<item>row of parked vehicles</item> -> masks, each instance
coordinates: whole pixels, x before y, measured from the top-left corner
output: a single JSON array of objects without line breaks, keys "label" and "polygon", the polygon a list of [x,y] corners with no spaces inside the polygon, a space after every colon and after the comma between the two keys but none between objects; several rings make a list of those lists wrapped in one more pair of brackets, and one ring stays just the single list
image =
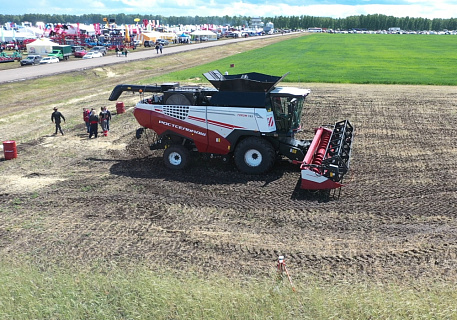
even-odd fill
[{"label": "row of parked vehicles", "polygon": [[107,48],[104,46],[95,46],[90,49],[91,50],[87,50],[82,46],[72,46],[72,50],[75,57],[88,59],[92,58],[101,57],[105,56],[107,53]]},{"label": "row of parked vehicles", "polygon": [[158,39],[155,41],[145,40],[143,45],[145,46],[143,47],[155,47],[156,44],[162,44],[164,46],[169,44],[170,42],[168,40],[164,39]]},{"label": "row of parked vehicles", "polygon": [[84,47],[80,46],[61,45],[57,45],[53,47],[53,51],[47,55],[49,56],[43,56],[36,54],[30,54],[25,58],[20,61],[21,66],[42,64],[57,63],[62,60],[68,60],[72,56],[87,59],[102,57],[107,54],[107,48],[103,46],[93,46],[88,52]]}]

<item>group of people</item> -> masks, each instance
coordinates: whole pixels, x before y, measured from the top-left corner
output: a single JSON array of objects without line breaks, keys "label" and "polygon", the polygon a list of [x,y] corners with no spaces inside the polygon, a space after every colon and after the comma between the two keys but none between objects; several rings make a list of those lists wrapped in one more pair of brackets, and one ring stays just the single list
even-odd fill
[{"label": "group of people", "polygon": [[100,124],[105,137],[110,129],[109,125],[111,118],[111,112],[105,107],[101,107],[101,111],[98,115],[93,107],[92,109],[83,108],[83,117],[86,125],[87,133],[89,133],[89,140],[93,135],[96,139],[98,136],[98,124]]},{"label": "group of people", "polygon": [[161,52],[159,53],[162,53],[163,47],[162,43],[156,42],[155,48],[157,52],[158,55],[159,51]]},{"label": "group of people", "polygon": [[128,52],[127,48],[122,49],[122,48],[117,47],[115,48],[116,56],[118,57],[122,56],[122,55],[126,57],[127,57],[128,53]]},{"label": "group of people", "polygon": [[[83,108],[83,118],[86,125],[87,133],[89,133],[89,140],[93,135],[96,139],[98,136],[98,124],[100,124],[105,137],[110,129],[111,112],[105,107],[101,107],[101,110],[99,114],[97,114],[94,108],[90,109],[86,108]],[[65,123],[65,118],[61,112],[59,112],[57,107],[54,107],[51,116],[51,120],[55,125],[55,136],[59,132],[64,135],[61,125],[62,119]]]}]

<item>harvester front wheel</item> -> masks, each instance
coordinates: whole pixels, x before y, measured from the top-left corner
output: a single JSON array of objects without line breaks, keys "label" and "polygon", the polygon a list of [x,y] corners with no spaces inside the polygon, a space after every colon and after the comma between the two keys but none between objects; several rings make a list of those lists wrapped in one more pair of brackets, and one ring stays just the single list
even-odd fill
[{"label": "harvester front wheel", "polygon": [[275,162],[275,151],[272,145],[267,141],[258,137],[249,137],[240,142],[235,149],[234,156],[235,164],[239,171],[249,174],[261,174],[270,170]]},{"label": "harvester front wheel", "polygon": [[186,168],[189,163],[190,158],[190,154],[188,150],[184,147],[180,145],[175,145],[167,148],[164,152],[164,163],[167,168],[174,170],[180,170]]}]

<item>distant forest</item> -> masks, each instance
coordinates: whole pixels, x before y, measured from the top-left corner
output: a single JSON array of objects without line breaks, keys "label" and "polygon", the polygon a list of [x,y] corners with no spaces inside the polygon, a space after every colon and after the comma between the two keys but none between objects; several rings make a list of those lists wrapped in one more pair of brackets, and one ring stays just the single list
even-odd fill
[{"label": "distant forest", "polygon": [[[430,30],[438,31],[445,30],[457,30],[457,19],[453,18],[447,19],[434,18],[436,19],[404,17],[396,17],[377,14],[367,15],[351,16],[344,18],[317,17],[311,16],[288,16],[260,17],[264,23],[272,22],[275,28],[284,29],[306,29],[310,27],[317,27],[338,30],[362,29],[373,30],[386,30],[392,27],[397,27],[403,30],[411,30],[415,31]],[[205,17],[197,16],[171,16],[167,17],[159,15],[131,14],[111,14],[107,15],[95,14],[73,15],[41,14],[6,15],[0,14],[0,23],[13,22],[18,23],[26,21],[35,24],[36,22],[55,23],[82,23],[86,24],[103,23],[103,18],[114,19],[117,24],[135,24],[134,19],[138,18],[142,21],[143,19],[159,21],[161,25],[197,25],[208,24],[238,26],[249,26],[251,17],[241,16],[209,16]]]}]

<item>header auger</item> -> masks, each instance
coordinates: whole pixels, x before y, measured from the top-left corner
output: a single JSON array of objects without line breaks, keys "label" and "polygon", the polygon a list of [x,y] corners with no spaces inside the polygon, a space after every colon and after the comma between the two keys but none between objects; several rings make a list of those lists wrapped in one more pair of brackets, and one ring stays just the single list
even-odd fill
[{"label": "header auger", "polygon": [[[158,137],[150,149],[164,149],[164,164],[171,169],[183,169],[188,165],[191,154],[197,152],[207,154],[212,157],[221,157],[224,161],[232,158],[239,171],[248,174],[262,174],[270,170],[278,157],[284,157],[301,166],[301,188],[311,190],[327,190],[341,188],[343,176],[349,171],[351,149],[354,129],[348,120],[338,121],[334,125],[317,127],[313,140],[298,140],[293,136],[301,130],[300,122],[305,99],[311,91],[307,89],[275,86],[288,74],[280,77],[257,73],[249,73],[233,75],[223,75],[217,69],[203,74],[214,87],[196,86],[181,86],[177,83],[165,83],[161,85],[119,85],[114,88],[108,100],[115,102],[124,91],[139,92],[141,97],[134,110],[134,115],[142,127],[137,133],[137,138],[145,128],[153,129]],[[145,97],[145,93],[152,93],[150,97]]]}]

